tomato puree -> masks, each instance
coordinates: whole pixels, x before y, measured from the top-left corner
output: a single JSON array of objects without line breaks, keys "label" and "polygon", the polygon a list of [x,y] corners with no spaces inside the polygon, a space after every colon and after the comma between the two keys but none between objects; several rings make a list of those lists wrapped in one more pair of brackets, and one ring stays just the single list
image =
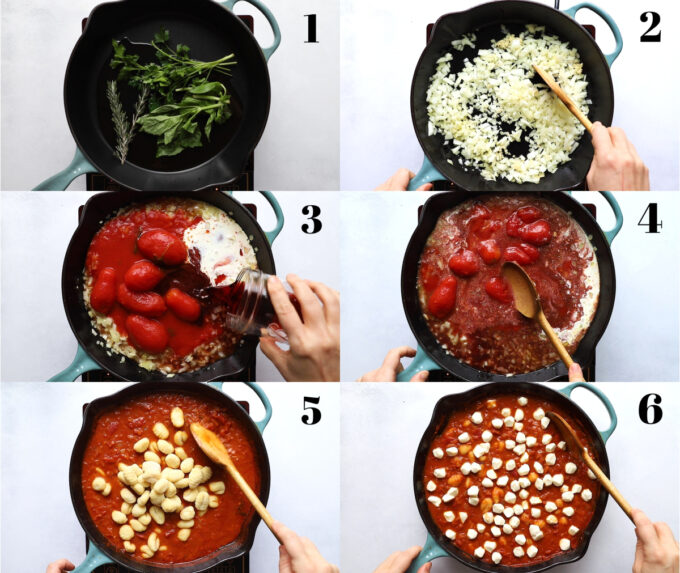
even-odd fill
[{"label": "tomato puree", "polygon": [[516,311],[511,293],[500,272],[504,261],[515,261],[523,267],[535,283],[546,315],[569,351],[574,352],[593,318],[599,297],[599,275],[594,250],[582,229],[567,213],[549,201],[527,195],[504,194],[480,196],[443,213],[427,241],[419,263],[417,287],[423,313],[429,327],[441,345],[456,358],[483,371],[505,374],[532,372],[556,361],[558,357],[539,326]]},{"label": "tomato puree", "polygon": [[[242,337],[226,326],[224,301],[211,290],[211,279],[201,269],[201,251],[184,243],[185,232],[208,220],[215,220],[214,210],[224,217],[222,212],[202,202],[178,199],[168,199],[123,210],[104,224],[92,240],[87,254],[84,272],[85,286],[84,297],[94,323],[110,347],[140,363],[144,368],[172,373],[194,370],[233,353]],[[215,241],[215,249],[220,249],[219,236]]]},{"label": "tomato puree", "polygon": [[[136,546],[136,553],[127,555],[146,562],[182,563],[207,555],[235,540],[253,517],[254,510],[244,495],[225,471],[209,460],[198,447],[189,430],[191,422],[198,422],[217,434],[225,445],[237,468],[256,493],[260,491],[261,481],[255,449],[243,428],[217,403],[174,392],[164,392],[132,400],[101,413],[94,422],[91,436],[85,450],[81,473],[82,489],[87,509],[97,528],[117,551],[126,552],[119,532],[121,525],[112,519],[112,512],[122,510],[121,490],[126,487],[117,477],[119,463],[143,465],[145,454],[134,451],[133,446],[144,437],[156,440],[153,430],[154,424],[161,422],[170,430],[168,441],[178,448],[173,436],[175,431],[182,430],[188,433],[188,440],[181,446],[188,457],[193,458],[195,464],[212,467],[212,476],[203,486],[220,481],[226,485],[224,493],[216,496],[219,506],[208,508],[204,515],[197,511],[189,538],[185,542],[178,539],[180,511],[165,514],[165,523],[159,526],[153,519],[144,532],[136,532],[130,542]],[[139,551],[154,531],[160,539],[160,547],[151,559],[143,559]],[[111,487],[110,495],[105,496],[92,488],[93,479],[102,476]],[[180,429],[172,426],[170,413],[177,406],[183,411],[184,425]],[[193,505],[182,498],[182,490],[177,490],[184,507]],[[146,505],[149,510],[153,504],[149,500]]]},{"label": "tomato puree", "polygon": [[493,399],[481,399],[451,414],[430,445],[422,478],[429,513],[436,524],[450,541],[464,552],[480,560],[512,567],[542,562],[579,546],[593,517],[600,494],[600,486],[581,458],[568,450],[559,432],[545,415],[547,411],[558,413],[571,425],[597,463],[597,455],[590,436],[579,422],[560,408],[543,400],[501,393]]}]

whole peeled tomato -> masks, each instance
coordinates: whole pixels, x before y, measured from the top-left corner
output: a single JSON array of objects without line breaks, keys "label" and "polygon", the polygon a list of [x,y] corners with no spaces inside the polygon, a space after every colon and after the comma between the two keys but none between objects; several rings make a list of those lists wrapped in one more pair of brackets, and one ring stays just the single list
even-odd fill
[{"label": "whole peeled tomato", "polygon": [[146,291],[154,288],[165,276],[163,271],[157,266],[149,260],[141,260],[134,263],[129,267],[124,276],[124,282],[129,289],[135,291]]},{"label": "whole peeled tomato", "polygon": [[168,307],[176,316],[182,320],[189,322],[195,322],[201,316],[201,307],[199,302],[193,297],[177,288],[170,288],[165,295],[165,301]]},{"label": "whole peeled tomato", "polygon": [[118,287],[117,296],[120,303],[124,308],[133,313],[142,315],[153,318],[161,316],[167,309],[164,299],[160,294],[151,291],[143,292],[136,292],[132,291],[122,282]]},{"label": "whole peeled tomato", "polygon": [[539,257],[540,253],[536,247],[522,242],[520,245],[514,245],[506,248],[504,255],[506,261],[514,261],[521,265],[526,265],[534,263]]},{"label": "whole peeled tomato", "polygon": [[497,300],[504,303],[513,303],[513,295],[508,285],[502,277],[492,277],[485,284],[485,289],[488,295]]},{"label": "whole peeled tomato", "polygon": [[167,346],[169,338],[167,331],[164,325],[158,321],[136,314],[130,314],[126,320],[126,327],[132,345],[141,350],[154,354],[160,354]]},{"label": "whole peeled tomato", "polygon": [[478,246],[478,252],[483,261],[487,264],[492,264],[500,260],[501,254],[501,250],[497,242],[493,239],[488,239],[490,240],[481,241]]},{"label": "whole peeled tomato", "polygon": [[477,254],[470,250],[466,249],[461,249],[452,255],[448,263],[449,268],[457,275],[463,277],[468,277],[472,276],[478,272],[480,267],[479,258]]},{"label": "whole peeled tomato", "polygon": [[170,266],[175,266],[183,263],[187,257],[187,251],[186,246],[181,238],[163,229],[155,229],[144,232],[137,238],[137,248],[143,255],[154,261]]},{"label": "whole peeled tomato", "polygon": [[531,223],[541,218],[542,212],[539,208],[530,205],[519,208],[516,212],[517,216],[525,223]]},{"label": "whole peeled tomato", "polygon": [[104,267],[98,274],[90,294],[90,304],[94,310],[103,314],[109,312],[113,306],[116,300],[116,272],[114,268],[110,267]]},{"label": "whole peeled tomato", "polygon": [[420,271],[421,283],[426,292],[431,292],[435,289],[439,282],[439,273],[436,266],[429,263],[421,264]]},{"label": "whole peeled tomato", "polygon": [[457,285],[457,278],[450,276],[443,279],[434,291],[430,296],[428,302],[428,309],[431,314],[437,318],[442,319],[449,315],[455,308]]},{"label": "whole peeled tomato", "polygon": [[540,219],[524,226],[519,229],[519,236],[525,241],[534,245],[542,246],[550,242],[551,238],[551,230],[550,225],[546,220]]}]

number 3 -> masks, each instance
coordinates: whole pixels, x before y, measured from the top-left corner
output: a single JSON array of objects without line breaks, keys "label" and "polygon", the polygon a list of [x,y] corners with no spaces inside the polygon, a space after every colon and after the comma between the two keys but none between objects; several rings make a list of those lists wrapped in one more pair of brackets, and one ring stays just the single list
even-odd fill
[{"label": "number 3", "polygon": [[322,222],[318,218],[321,213],[320,207],[316,205],[308,205],[303,207],[302,214],[308,217],[309,221],[313,223],[313,224],[306,223],[302,225],[302,231],[307,234],[313,234],[317,233],[321,230],[322,226]]}]

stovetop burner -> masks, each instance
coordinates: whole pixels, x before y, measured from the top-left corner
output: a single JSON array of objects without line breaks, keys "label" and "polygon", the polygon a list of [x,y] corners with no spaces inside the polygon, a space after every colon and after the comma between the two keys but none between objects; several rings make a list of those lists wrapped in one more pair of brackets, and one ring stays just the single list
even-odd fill
[{"label": "stovetop burner", "polygon": [[[437,382],[451,381],[460,382],[464,380],[444,370],[434,370],[429,373],[428,381]],[[581,364],[584,379],[589,382],[596,382],[596,350],[593,350],[593,360],[587,365]],[[594,218],[596,218],[597,210],[596,205],[588,203],[581,204],[587,209]],[[567,375],[553,380],[559,382],[568,382],[569,380]],[[423,206],[418,206],[418,219],[419,221]],[[453,186],[446,189],[449,190],[453,189]]]},{"label": "stovetop burner", "polygon": [[[435,191],[448,191],[455,190],[456,188],[454,183],[448,180],[437,180],[432,182],[434,192]],[[426,33],[426,44],[429,43],[434,23],[427,24]],[[582,25],[591,35],[595,40],[596,32],[596,28],[592,25]],[[578,187],[581,188],[585,188],[585,181]]]},{"label": "stovetop burner", "polygon": [[[211,189],[225,191],[254,190],[254,153],[251,153],[241,174],[232,182],[215,186],[208,187],[202,190]],[[89,191],[129,191],[129,190],[110,178],[100,173],[88,173],[86,176],[86,189]],[[248,15],[243,15],[238,17],[246,24],[251,33],[254,31],[254,20],[252,16]],[[87,22],[87,18],[82,19],[82,28],[84,29]]]},{"label": "stovetop burner", "polygon": [[[222,382],[231,382],[256,381],[256,352],[253,352],[253,356],[244,370],[236,374],[229,376],[223,376],[215,381]],[[82,374],[82,382],[119,382],[123,381],[106,370],[92,370]],[[246,203],[242,205],[257,219],[257,206],[254,204]],[[78,220],[82,221],[82,212],[84,207],[82,204],[78,209]],[[219,572],[222,573],[222,570],[214,570]],[[98,175],[103,179],[105,177]]]},{"label": "stovetop burner", "polygon": [[[203,573],[249,573],[249,552],[241,557],[221,563],[210,569]],[[96,573],[135,573],[131,570],[118,564],[109,564],[100,566],[93,570]],[[245,401],[236,401],[249,415],[250,411],[249,402]],[[86,553],[89,549],[89,539],[86,535],[85,539],[86,545]],[[88,404],[83,404],[83,414]]]}]

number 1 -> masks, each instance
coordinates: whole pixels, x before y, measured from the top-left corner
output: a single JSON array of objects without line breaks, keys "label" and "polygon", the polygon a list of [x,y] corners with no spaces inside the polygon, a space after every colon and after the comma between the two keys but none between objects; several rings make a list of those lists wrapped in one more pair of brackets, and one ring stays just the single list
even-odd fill
[{"label": "number 1", "polygon": [[308,38],[304,43],[318,43],[317,36],[317,14],[309,14],[303,16],[308,19]]}]

